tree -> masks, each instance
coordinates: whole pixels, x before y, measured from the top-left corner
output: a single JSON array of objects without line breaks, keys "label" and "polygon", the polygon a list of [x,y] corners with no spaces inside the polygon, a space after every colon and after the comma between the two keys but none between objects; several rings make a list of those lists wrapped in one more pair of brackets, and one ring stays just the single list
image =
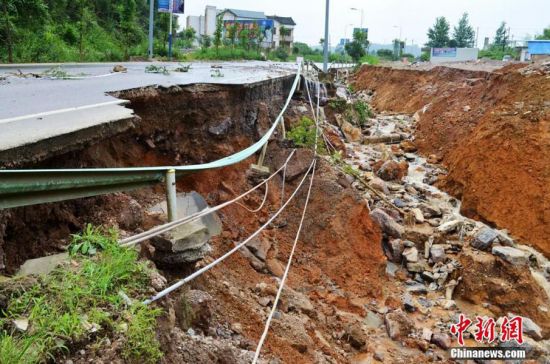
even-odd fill
[{"label": "tree", "polygon": [[194,28],[189,27],[185,29],[182,33],[183,43],[185,48],[192,48],[193,46],[194,41],[196,38],[196,32]]},{"label": "tree", "polygon": [[0,0],[0,9],[1,13],[0,18],[0,34],[3,40],[0,44],[0,50],[5,45],[8,55],[8,63],[14,63],[14,50],[18,37],[19,30],[24,29],[35,29],[47,20],[47,5],[41,0]]},{"label": "tree", "polygon": [[204,52],[209,48],[211,47],[212,41],[210,36],[206,35],[202,35],[200,42],[203,53]]},{"label": "tree", "polygon": [[239,34],[240,44],[240,46],[244,49],[248,50],[249,49],[250,39],[250,34],[248,29],[242,29]]},{"label": "tree", "polygon": [[540,40],[550,40],[550,27],[544,29],[542,34],[535,37],[535,39]]},{"label": "tree", "polygon": [[494,41],[493,46],[496,47],[500,47],[504,50],[508,42],[508,36],[505,22],[502,22],[496,32]]},{"label": "tree", "polygon": [[429,40],[426,46],[434,48],[439,48],[448,46],[449,40],[450,42],[449,35],[449,31],[450,27],[448,22],[445,17],[438,17],[433,27],[429,29],[427,35]]},{"label": "tree", "polygon": [[[291,30],[283,26],[281,26],[280,29],[280,33],[282,44],[286,46],[287,43],[286,38],[287,37],[291,35]],[[288,43],[289,45],[291,44],[289,43]]]},{"label": "tree", "polygon": [[456,47],[463,48],[471,47],[474,45],[475,37],[475,33],[473,27],[469,23],[468,17],[468,13],[464,13],[459,21],[458,26],[454,26],[453,39],[456,43]]},{"label": "tree", "polygon": [[346,43],[345,48],[346,52],[355,62],[359,62],[362,57],[366,55],[366,49],[369,44],[367,37],[367,33],[359,29],[354,32],[352,42]]},{"label": "tree", "polygon": [[219,55],[219,47],[220,47],[222,43],[223,27],[223,20],[222,16],[218,16],[216,20],[216,28],[214,34],[214,40],[213,42],[216,49],[216,54]]},{"label": "tree", "polygon": [[141,39],[141,34],[139,26],[136,22],[136,4],[135,0],[125,0],[122,6],[121,13],[121,20],[120,25],[121,33],[123,37],[124,51],[124,58],[127,59],[129,58],[129,48],[134,45],[138,43]]},{"label": "tree", "polygon": [[295,42],[293,46],[293,53],[301,55],[308,55],[313,53],[312,49],[305,43],[297,42]]},{"label": "tree", "polygon": [[238,33],[238,27],[237,23],[234,23],[234,24],[230,26],[227,32],[227,37],[229,38],[232,49],[232,53],[234,50]]}]

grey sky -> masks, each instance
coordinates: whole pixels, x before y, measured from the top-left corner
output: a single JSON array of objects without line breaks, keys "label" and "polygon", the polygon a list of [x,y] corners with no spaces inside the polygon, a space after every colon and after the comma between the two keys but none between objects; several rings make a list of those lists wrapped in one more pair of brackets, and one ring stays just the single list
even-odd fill
[{"label": "grey sky", "polygon": [[[364,26],[369,28],[370,33],[369,38],[373,43],[388,43],[399,36],[399,25],[402,30],[402,37],[409,44],[413,41],[417,44],[425,44],[427,29],[434,23],[436,16],[444,16],[450,21],[451,26],[455,25],[463,12],[469,12],[471,23],[475,28],[479,27],[479,45],[482,45],[484,37],[493,37],[495,32],[501,21],[506,21],[511,30],[514,39],[523,39],[526,34],[533,35],[541,32],[544,27],[550,26],[550,0],[331,0],[331,43],[335,44],[347,32],[348,38],[351,34],[353,26],[359,26],[361,17],[360,12],[349,10],[353,7],[364,9]],[[323,34],[325,0],[313,0],[309,1],[291,0],[262,1],[252,0],[186,0],[186,16],[203,14],[206,5],[212,5],[222,8],[232,8],[263,11],[269,15],[292,16],[298,25],[296,31],[296,40],[317,45]],[[184,23],[184,18],[179,21]]]}]

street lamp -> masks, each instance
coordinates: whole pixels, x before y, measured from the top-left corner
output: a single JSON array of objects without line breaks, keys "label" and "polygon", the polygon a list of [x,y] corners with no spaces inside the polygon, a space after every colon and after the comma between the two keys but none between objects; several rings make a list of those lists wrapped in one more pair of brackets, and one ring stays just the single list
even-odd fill
[{"label": "street lamp", "polygon": [[364,9],[363,8],[359,9],[354,7],[352,8],[350,8],[350,10],[355,11],[360,11],[361,13],[361,31],[363,28],[364,13]]},{"label": "street lamp", "polygon": [[347,38],[348,34],[348,30],[350,26],[353,27],[353,24],[347,24],[345,28],[344,40],[345,39],[349,39]]},{"label": "street lamp", "polygon": [[324,73],[328,72],[329,50],[329,45],[328,47],[329,39],[329,21],[330,5],[330,1],[326,0],[326,6],[325,27],[325,32],[323,58],[323,69]]},{"label": "street lamp", "polygon": [[399,28],[399,39],[401,42],[402,34],[402,27],[400,26],[394,25],[393,28]]}]

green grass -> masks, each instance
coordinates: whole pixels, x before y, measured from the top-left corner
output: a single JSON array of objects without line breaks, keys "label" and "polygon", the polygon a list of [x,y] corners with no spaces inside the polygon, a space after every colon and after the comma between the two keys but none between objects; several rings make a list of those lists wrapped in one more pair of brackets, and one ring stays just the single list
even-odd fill
[{"label": "green grass", "polygon": [[361,58],[360,63],[367,63],[370,65],[377,65],[380,63],[380,59],[378,56],[372,55],[365,55],[365,56]]},{"label": "green grass", "polygon": [[[160,314],[159,310],[137,304],[128,308],[119,292],[140,300],[145,298],[149,280],[149,269],[145,262],[140,262],[136,251],[120,247],[115,233],[111,231],[106,234],[103,230],[88,226],[84,233],[73,238],[73,247],[88,241],[100,251],[93,257],[81,255],[82,249],[75,249],[72,256],[72,262],[57,269],[47,276],[41,278],[39,283],[11,300],[0,328],[0,363],[34,363],[54,360],[59,354],[68,354],[73,346],[93,341],[99,334],[117,333],[116,327],[127,326],[127,332],[120,334],[125,343],[121,354],[126,358],[133,358],[146,363],[154,363],[160,358],[161,354],[155,335],[156,317]],[[29,319],[29,329],[23,333],[16,332],[9,324],[13,319]]]},{"label": "green grass", "polygon": [[363,101],[359,100],[352,104],[358,119],[358,123],[360,126],[364,126],[368,119],[368,118],[372,117],[372,112],[370,109],[369,105]]},{"label": "green grass", "polygon": [[217,52],[215,48],[211,48],[204,50],[198,50],[194,52],[188,54],[184,57],[186,61],[201,60],[224,60],[222,61],[231,60],[261,60],[262,58],[261,54],[255,50],[248,50],[237,48],[233,49],[230,47],[220,47]]},{"label": "green grass", "polygon": [[[293,141],[296,146],[306,148],[314,148],[315,144],[317,130],[315,124],[313,120],[305,116],[300,119],[300,122],[291,129],[287,134],[287,138]],[[325,153],[325,147],[322,141],[322,138],[317,138],[318,149],[319,153]]]}]

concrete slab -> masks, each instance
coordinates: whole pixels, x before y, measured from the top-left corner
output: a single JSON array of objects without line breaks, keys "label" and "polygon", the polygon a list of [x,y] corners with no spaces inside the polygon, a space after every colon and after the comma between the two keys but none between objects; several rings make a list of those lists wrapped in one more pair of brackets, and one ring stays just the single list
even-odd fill
[{"label": "concrete slab", "polygon": [[27,78],[15,76],[20,72],[27,73],[40,74],[55,65],[0,65],[0,76],[6,77],[0,88],[0,152],[22,146],[72,133],[88,128],[134,117],[132,110],[120,106],[125,101],[113,97],[108,93],[146,87],[167,87],[200,83],[230,85],[243,85],[252,84],[275,78],[285,77],[295,73],[296,65],[292,63],[252,62],[236,62],[214,63],[220,66],[223,77],[212,77],[211,72],[213,63],[193,63],[189,72],[171,72],[167,75],[146,73],[145,68],[149,65],[165,66],[170,70],[177,68],[180,63],[119,63],[128,69],[126,73],[112,73],[114,64],[73,64],[61,65],[64,71],[72,75],[75,79]]},{"label": "concrete slab", "polygon": [[48,274],[53,271],[56,267],[65,262],[69,260],[69,253],[60,253],[62,254],[53,255],[35,259],[28,260],[22,265],[17,273],[17,276],[40,275],[44,275]]}]

